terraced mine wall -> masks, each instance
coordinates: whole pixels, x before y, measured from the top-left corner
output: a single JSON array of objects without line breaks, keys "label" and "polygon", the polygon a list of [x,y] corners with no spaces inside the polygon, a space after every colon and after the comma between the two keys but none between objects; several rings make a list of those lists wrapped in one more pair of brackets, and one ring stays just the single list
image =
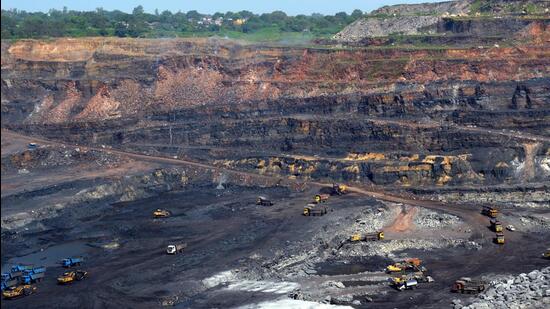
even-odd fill
[{"label": "terraced mine wall", "polygon": [[[147,151],[211,161],[234,168],[266,173],[315,178],[322,177],[400,186],[423,185],[497,184],[541,181],[548,177],[550,106],[550,55],[546,47],[531,43],[520,47],[448,49],[352,49],[242,45],[221,40],[144,40],[99,39],[62,39],[51,42],[38,41],[2,42],[2,125],[11,129],[81,144],[110,145],[132,150]],[[301,155],[319,157],[306,160],[300,159]],[[504,135],[490,130],[509,130]],[[207,149],[198,154],[192,148]]]}]

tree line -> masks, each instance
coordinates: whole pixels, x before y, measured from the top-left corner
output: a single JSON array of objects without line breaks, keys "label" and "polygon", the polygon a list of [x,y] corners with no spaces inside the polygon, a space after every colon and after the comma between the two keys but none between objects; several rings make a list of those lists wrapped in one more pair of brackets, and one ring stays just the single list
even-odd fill
[{"label": "tree line", "polygon": [[76,11],[65,8],[58,10],[52,9],[48,12],[29,12],[14,9],[1,11],[1,39],[60,37],[106,36],[131,37],[171,37],[206,36],[231,34],[276,33],[309,33],[315,36],[324,36],[336,33],[344,27],[364,15],[362,11],[356,10],[351,14],[341,12],[334,15],[325,15],[317,14],[289,16],[281,11],[275,11],[271,13],[257,14],[247,11],[205,14],[194,11],[172,13],[168,11],[149,13],[145,12],[142,6],[135,7],[131,14],[117,10],[109,11],[99,8],[94,11]]}]

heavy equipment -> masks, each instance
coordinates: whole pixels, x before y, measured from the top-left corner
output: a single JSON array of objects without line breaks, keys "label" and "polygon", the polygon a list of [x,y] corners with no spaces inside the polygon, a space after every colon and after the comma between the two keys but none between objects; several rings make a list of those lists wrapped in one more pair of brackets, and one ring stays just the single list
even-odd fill
[{"label": "heavy equipment", "polygon": [[329,194],[318,194],[314,196],[314,199],[315,203],[320,203],[328,201],[328,200],[330,196]]},{"label": "heavy equipment", "polygon": [[457,280],[456,280],[451,289],[452,292],[461,293],[477,294],[485,290],[486,286],[486,282],[479,280],[472,280],[471,278],[467,277],[463,277]]},{"label": "heavy equipment", "polygon": [[22,285],[14,286],[7,288],[4,292],[3,290],[2,294],[5,299],[12,299],[21,296],[27,296],[35,292],[36,291],[36,287],[26,284],[28,285]]},{"label": "heavy equipment", "polygon": [[57,280],[58,284],[62,284],[71,283],[75,281],[79,281],[84,279],[89,274],[85,271],[79,270],[73,270],[75,271],[66,272],[61,276],[57,278]]},{"label": "heavy equipment", "polygon": [[76,266],[80,266],[84,260],[82,257],[72,257],[64,259],[61,262],[62,267],[68,268],[71,267]]},{"label": "heavy equipment", "polygon": [[421,260],[417,258],[412,258],[399,262],[397,262],[393,264],[386,267],[386,271],[389,273],[397,272],[416,271],[420,271],[424,272],[425,268],[421,267]]},{"label": "heavy equipment", "polygon": [[497,209],[493,207],[485,206],[482,210],[482,214],[487,216],[491,218],[496,218],[498,214],[498,210]]},{"label": "heavy equipment", "polygon": [[42,267],[39,267],[33,268],[29,270],[25,270],[22,276],[21,275],[21,280],[23,284],[29,284],[41,281],[44,278],[46,270],[46,267],[40,266]]},{"label": "heavy equipment", "polygon": [[364,241],[376,241],[383,240],[384,238],[384,232],[382,231],[378,231],[378,232],[363,234],[358,233],[351,236],[350,239],[351,242]]},{"label": "heavy equipment", "polygon": [[161,209],[160,208],[153,211],[153,214],[154,218],[163,218],[168,217],[172,214],[167,210],[163,209]]},{"label": "heavy equipment", "polygon": [[309,204],[304,208],[303,213],[303,215],[306,216],[322,216],[328,213],[328,207],[318,204]]},{"label": "heavy equipment", "polygon": [[496,234],[494,239],[495,243],[499,244],[503,244],[505,243],[504,234],[502,233],[496,233]]},{"label": "heavy equipment", "polygon": [[391,285],[397,289],[397,290],[402,291],[408,289],[413,289],[417,287],[418,283],[419,282],[415,279],[409,279],[405,277],[401,276],[399,277],[394,277],[390,279]]},{"label": "heavy equipment", "polygon": [[6,289],[17,285],[21,283],[22,277],[25,271],[31,269],[32,269],[32,265],[25,265],[17,264],[19,265],[14,265],[10,270],[10,271],[6,273],[2,273],[1,278],[2,276],[1,289],[2,291]]},{"label": "heavy equipment", "polygon": [[261,196],[257,198],[256,205],[267,206],[271,206],[275,204],[268,199],[264,197]]},{"label": "heavy equipment", "polygon": [[346,185],[338,184],[333,184],[332,190],[331,194],[334,195],[343,195],[347,193],[347,187]]},{"label": "heavy equipment", "polygon": [[503,231],[503,226],[501,222],[495,219],[490,220],[491,228],[493,231],[498,233]]},{"label": "heavy equipment", "polygon": [[172,244],[167,246],[166,252],[167,254],[171,254],[173,255],[178,253],[182,253],[187,246],[186,242],[182,244]]},{"label": "heavy equipment", "polygon": [[550,259],[550,248],[548,248],[545,253],[542,254],[543,258]]}]

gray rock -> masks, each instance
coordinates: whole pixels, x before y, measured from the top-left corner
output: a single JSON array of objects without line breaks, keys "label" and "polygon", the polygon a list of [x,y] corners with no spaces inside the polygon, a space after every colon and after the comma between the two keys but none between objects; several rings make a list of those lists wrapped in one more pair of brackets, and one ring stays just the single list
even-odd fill
[{"label": "gray rock", "polygon": [[361,302],[359,300],[355,300],[351,303],[354,305],[358,305],[356,306],[361,305]]}]

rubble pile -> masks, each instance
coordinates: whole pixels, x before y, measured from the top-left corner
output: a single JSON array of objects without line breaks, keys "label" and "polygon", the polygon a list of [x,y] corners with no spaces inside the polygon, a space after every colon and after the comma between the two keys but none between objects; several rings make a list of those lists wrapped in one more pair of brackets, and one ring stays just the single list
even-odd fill
[{"label": "rubble pile", "polygon": [[471,304],[466,306],[462,305],[460,300],[454,300],[453,303],[455,309],[473,309],[506,308],[546,308],[550,307],[550,267],[546,267],[541,270],[534,270],[528,273],[522,273],[516,276],[507,276],[500,280],[491,282],[491,286],[486,292],[482,294]]}]

